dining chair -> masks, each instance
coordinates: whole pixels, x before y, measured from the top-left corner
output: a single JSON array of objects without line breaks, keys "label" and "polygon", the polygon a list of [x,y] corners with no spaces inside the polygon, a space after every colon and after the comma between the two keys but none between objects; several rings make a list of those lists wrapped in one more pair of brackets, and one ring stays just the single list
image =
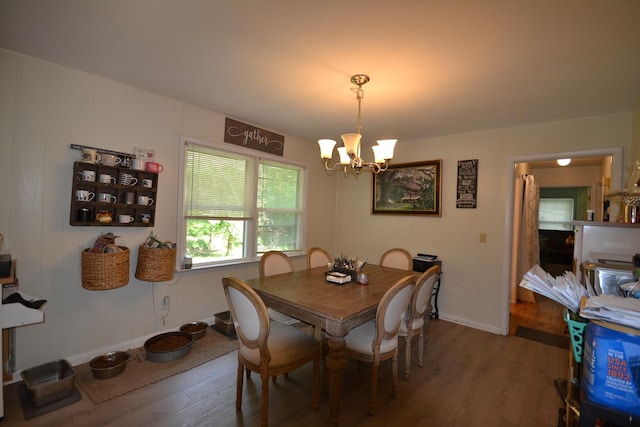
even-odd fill
[{"label": "dining chair", "polygon": [[380,362],[391,359],[392,363],[392,397],[396,397],[398,388],[398,335],[402,314],[406,311],[416,279],[413,275],[407,275],[396,282],[383,296],[378,306],[375,318],[351,330],[345,337],[346,347],[345,351],[347,358],[372,365],[371,377],[369,413],[374,416],[376,407],[377,384],[378,370]]},{"label": "dining chair", "polygon": [[413,259],[411,255],[407,250],[400,248],[393,248],[386,251],[381,257],[379,263],[380,266],[396,268],[409,271],[412,271],[413,267]]},{"label": "dining chair", "polygon": [[425,350],[425,345],[427,338],[427,330],[431,308],[431,297],[435,283],[439,280],[441,267],[438,265],[434,265],[423,273],[417,280],[407,309],[402,318],[398,335],[405,340],[405,371],[404,376],[407,381],[409,379],[411,360],[411,344],[413,337],[418,336],[418,363],[419,367],[423,367],[423,357]]},{"label": "dining chair", "polygon": [[[259,266],[259,275],[261,278],[278,274],[291,272],[295,270],[295,267],[292,261],[284,252],[278,251],[268,251],[262,255]],[[300,323],[300,320],[293,318],[270,308],[269,307],[268,312],[270,319],[285,324],[292,325]]]},{"label": "dining chair", "polygon": [[265,304],[254,290],[245,283],[235,277],[224,277],[222,281],[225,294],[232,316],[238,340],[238,358],[236,410],[241,411],[242,401],[244,371],[259,373],[261,378],[261,426],[268,426],[268,404],[269,378],[292,371],[313,361],[313,409],[318,411],[320,388],[320,371],[321,349],[320,343],[297,328],[270,321]]},{"label": "dining chair", "polygon": [[307,267],[310,268],[320,267],[322,266],[327,267],[328,264],[333,262],[333,259],[326,250],[318,247],[311,247],[307,252]]}]

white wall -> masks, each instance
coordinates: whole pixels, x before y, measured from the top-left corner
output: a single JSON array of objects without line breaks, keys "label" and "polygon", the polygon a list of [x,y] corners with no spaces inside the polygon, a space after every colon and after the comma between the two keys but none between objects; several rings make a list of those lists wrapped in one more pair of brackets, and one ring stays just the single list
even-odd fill
[{"label": "white wall", "polygon": [[[196,106],[37,59],[0,50],[0,231],[6,238],[1,253],[10,253],[16,260],[21,292],[47,300],[44,323],[17,328],[17,370],[59,358],[66,358],[72,363],[78,363],[106,350],[125,348],[161,331],[174,329],[187,322],[212,319],[214,314],[227,309],[220,278],[230,274],[243,279],[258,276],[258,265],[192,272],[179,273],[170,284],[153,284],[134,279],[138,248],[150,232],[148,228],[100,227],[70,227],[69,218],[73,161],[79,160],[79,151],[68,147],[72,143],[132,153],[134,146],[155,149],[157,158],[165,167],[160,176],[154,232],[163,240],[177,240],[178,151],[180,135],[222,143],[225,116]],[[334,251],[335,201],[335,178],[325,175],[316,147],[309,142],[285,135],[285,157],[308,165],[309,191],[307,202],[310,214],[306,230],[307,246],[319,246]],[[116,242],[131,249],[130,281],[126,287],[106,291],[88,291],[81,287],[81,250],[90,246],[99,235],[109,231],[120,235]],[[170,296],[171,310],[163,325],[157,305],[154,313],[154,285],[156,302],[166,294]],[[298,267],[306,265],[306,258],[295,259]]]},{"label": "white wall", "polygon": [[[123,288],[100,292],[83,290],[80,279],[80,252],[107,229],[92,227],[72,227],[68,225],[73,162],[79,153],[68,146],[72,143],[129,152],[135,146],[154,148],[165,169],[160,177],[155,233],[166,241],[176,239],[177,159],[179,135],[217,142],[223,137],[224,115],[61,66],[0,50],[0,231],[7,240],[2,250],[17,259],[21,291],[49,300],[44,307],[45,323],[17,329],[17,370],[63,357],[77,364],[95,354],[138,342],[143,338],[193,320],[208,319],[226,307],[219,280],[227,274],[243,278],[257,276],[257,265],[184,273],[174,286],[156,285],[156,295],[171,295],[171,312],[164,323],[154,315],[153,285],[133,278],[138,246],[148,234],[148,229],[112,228],[121,237],[117,242],[132,249],[130,283]],[[442,318],[499,333],[508,307],[506,276],[509,249],[507,198],[513,169],[508,160],[514,157],[622,146],[627,154],[631,142],[631,113],[612,115],[398,142],[395,162],[443,159],[442,217],[370,215],[371,179],[364,171],[359,177],[327,176],[320,163],[316,143],[286,135],[285,157],[308,164],[310,184],[307,246],[322,246],[334,253],[356,255],[376,262],[387,247],[402,246],[414,253],[422,251],[438,254],[444,263],[440,310]],[[479,159],[478,209],[455,209],[457,160]],[[487,233],[487,243],[479,243],[479,233]],[[304,266],[305,259],[296,259],[297,266]]]},{"label": "white wall", "polygon": [[[504,330],[508,311],[508,268],[510,249],[510,206],[507,202],[507,196],[513,183],[513,162],[509,163],[510,159],[548,153],[562,153],[622,146],[627,156],[631,141],[631,113],[626,113],[572,120],[535,124],[518,127],[474,132],[449,136],[397,142],[395,163],[439,159],[443,161],[442,217],[370,215],[371,181],[368,174],[353,178],[339,180],[336,247],[345,253],[377,261],[386,248],[397,246],[404,247],[412,253],[423,252],[437,254],[443,262],[443,283],[440,296],[440,314],[441,318],[498,333]],[[476,209],[459,209],[455,208],[457,160],[479,159],[478,184],[478,204]],[[479,243],[479,233],[487,233],[487,243]]]},{"label": "white wall", "polygon": [[[602,166],[583,166],[581,167],[553,168],[532,168],[531,173],[535,176],[536,182],[540,188],[567,187],[590,187],[590,197],[588,209],[594,210],[598,221],[602,221],[602,177],[605,176]],[[578,218],[586,218],[586,213],[582,212]]]}]

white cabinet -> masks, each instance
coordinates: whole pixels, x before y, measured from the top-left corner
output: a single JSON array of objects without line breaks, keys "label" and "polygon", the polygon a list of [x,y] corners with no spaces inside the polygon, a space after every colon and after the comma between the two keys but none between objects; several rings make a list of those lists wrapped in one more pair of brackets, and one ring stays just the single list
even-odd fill
[{"label": "white cabinet", "polygon": [[614,222],[596,222],[574,221],[575,233],[574,256],[574,270],[580,280],[582,275],[580,268],[583,262],[589,261],[604,264],[610,263],[615,264],[627,263],[632,266],[632,259],[635,254],[640,252],[640,225]]}]

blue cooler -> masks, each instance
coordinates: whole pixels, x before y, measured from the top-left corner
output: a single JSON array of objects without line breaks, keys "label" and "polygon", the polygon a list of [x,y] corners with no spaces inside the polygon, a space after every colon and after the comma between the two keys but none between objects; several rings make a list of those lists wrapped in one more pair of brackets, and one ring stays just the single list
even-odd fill
[{"label": "blue cooler", "polygon": [[588,400],[621,411],[640,416],[640,330],[600,321],[591,321],[586,325],[583,355],[582,387]]}]

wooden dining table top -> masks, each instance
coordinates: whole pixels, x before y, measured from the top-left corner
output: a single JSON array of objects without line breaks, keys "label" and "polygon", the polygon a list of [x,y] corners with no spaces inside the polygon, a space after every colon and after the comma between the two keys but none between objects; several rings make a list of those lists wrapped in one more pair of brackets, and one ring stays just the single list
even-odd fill
[{"label": "wooden dining table top", "polygon": [[324,328],[330,335],[345,336],[350,329],[375,317],[377,307],[386,291],[401,278],[414,272],[368,264],[361,271],[368,275],[368,285],[361,285],[353,281],[346,284],[336,284],[325,281],[326,266],[246,280],[247,284],[257,292],[268,306],[278,311],[306,322]]}]

